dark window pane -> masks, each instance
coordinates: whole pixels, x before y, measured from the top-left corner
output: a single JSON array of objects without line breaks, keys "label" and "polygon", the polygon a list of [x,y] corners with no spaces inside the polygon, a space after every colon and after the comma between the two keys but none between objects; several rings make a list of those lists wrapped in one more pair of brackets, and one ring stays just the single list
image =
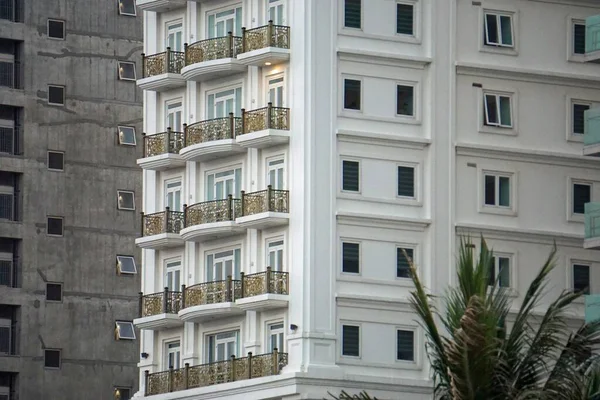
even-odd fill
[{"label": "dark window pane", "polygon": [[131,322],[121,321],[117,321],[116,323],[118,331],[118,338],[122,340],[124,339],[131,340],[135,340],[136,336],[135,337],[135,332],[133,324]]},{"label": "dark window pane", "polygon": [[48,368],[60,368],[60,350],[45,350],[44,365]]},{"label": "dark window pane", "polygon": [[47,283],[46,288],[46,300],[51,301],[62,301],[62,285],[60,284]]},{"label": "dark window pane", "polygon": [[398,196],[409,197],[415,197],[414,182],[414,167],[398,167]]},{"label": "dark window pane", "polygon": [[573,214],[584,214],[585,204],[591,201],[591,186],[583,184],[573,184]]},{"label": "dark window pane", "polygon": [[352,326],[344,325],[342,328],[342,354],[346,356],[354,356],[358,357],[360,355],[359,350],[359,326]]},{"label": "dark window pane", "polygon": [[590,105],[578,104],[573,104],[573,134],[584,134],[585,118],[585,111],[590,109]]},{"label": "dark window pane", "polygon": [[115,389],[115,394],[117,393],[117,391],[120,397],[117,398],[120,400],[130,400],[131,398],[131,389],[127,388],[119,388]]},{"label": "dark window pane", "polygon": [[590,273],[589,266],[587,265],[573,264],[573,289],[576,291],[583,291],[584,294],[590,294],[589,285],[590,287]]},{"label": "dark window pane", "polygon": [[53,104],[62,105],[64,104],[64,87],[56,86],[49,86],[48,89],[48,99],[49,103]]},{"label": "dark window pane", "polygon": [[62,21],[52,20],[48,20],[48,36],[52,38],[54,38],[63,39],[65,35],[64,34],[64,22]]},{"label": "dark window pane", "polygon": [[496,276],[495,275],[495,257],[493,257],[490,259],[490,263],[488,269],[488,285],[493,286],[495,283]]},{"label": "dark window pane", "polygon": [[58,152],[48,152],[48,168],[50,169],[59,170],[63,170],[64,168],[64,153]]},{"label": "dark window pane", "polygon": [[12,261],[4,260],[0,260],[0,286],[12,286],[12,277],[13,263]]},{"label": "dark window pane", "polygon": [[586,40],[586,26],[583,24],[574,24],[573,39],[573,49],[575,54],[585,54]]},{"label": "dark window pane", "polygon": [[407,251],[406,252],[411,261],[414,261],[414,249],[410,248],[397,248],[397,277],[402,278],[410,278],[410,268],[409,261],[406,257],[403,251]]},{"label": "dark window pane", "polygon": [[498,257],[498,268],[499,282],[499,286],[506,288],[510,287],[510,258],[506,257]]},{"label": "dark window pane", "polygon": [[360,110],[361,102],[361,80],[344,79],[344,108],[354,110]]},{"label": "dark window pane", "polygon": [[403,4],[397,4],[397,33],[399,34],[414,35],[413,5]]},{"label": "dark window pane", "polygon": [[129,256],[117,256],[117,260],[120,272],[123,273],[129,274],[133,274],[137,273],[135,261],[133,257]]},{"label": "dark window pane", "polygon": [[486,39],[485,44],[493,44],[493,45],[498,43],[498,31],[497,20],[496,15],[486,14],[487,32],[487,36]]},{"label": "dark window pane", "polygon": [[397,330],[397,359],[399,360],[414,361],[414,331],[409,331]]},{"label": "dark window pane", "polygon": [[135,64],[131,63],[121,62],[118,63],[119,73],[119,79],[124,80],[135,80],[136,78]]},{"label": "dark window pane", "polygon": [[52,235],[63,235],[63,219],[61,218],[57,218],[49,217],[47,220],[47,234]]},{"label": "dark window pane", "polygon": [[495,205],[495,183],[496,179],[495,176],[490,175],[486,175],[485,178],[485,204],[488,205]]},{"label": "dark window pane", "polygon": [[125,210],[133,210],[135,209],[134,198],[134,193],[132,192],[122,191],[118,191],[118,209]]},{"label": "dark window pane", "polygon": [[348,161],[344,160],[342,166],[342,189],[346,191],[350,191],[359,192],[359,162],[353,161]]},{"label": "dark window pane", "polygon": [[359,254],[360,252],[358,243],[342,243],[342,271],[349,273],[359,273]]},{"label": "dark window pane", "polygon": [[6,355],[10,354],[11,344],[11,328],[7,326],[8,327],[0,327],[0,355]]},{"label": "dark window pane", "polygon": [[135,4],[135,0],[119,0],[119,13],[122,15],[130,15],[134,16],[136,15]]},{"label": "dark window pane", "polygon": [[484,121],[486,125],[490,125],[497,126],[498,124],[498,116],[497,97],[494,95],[484,95],[484,112],[486,117]]},{"label": "dark window pane", "polygon": [[344,27],[356,28],[361,29],[361,0],[345,0],[344,21]]},{"label": "dark window pane", "polygon": [[400,115],[414,116],[414,87],[410,86],[397,85],[397,114]]}]

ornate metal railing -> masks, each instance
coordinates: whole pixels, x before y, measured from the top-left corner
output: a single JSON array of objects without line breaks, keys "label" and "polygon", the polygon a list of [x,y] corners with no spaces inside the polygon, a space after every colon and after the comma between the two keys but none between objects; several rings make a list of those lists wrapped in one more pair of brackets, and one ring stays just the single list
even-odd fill
[{"label": "ornate metal railing", "polygon": [[286,26],[274,25],[273,21],[269,21],[268,25],[248,30],[242,27],[242,52],[248,52],[268,47],[274,47],[286,49],[290,49],[290,27]]},{"label": "ornate metal railing", "polygon": [[289,118],[290,111],[289,108],[274,107],[269,102],[267,107],[249,111],[242,109],[242,133],[244,134],[267,129],[289,130],[290,123]]},{"label": "ornate metal railing", "polygon": [[146,56],[143,52],[142,55],[142,64],[143,78],[169,73],[174,73],[179,74],[185,65],[185,52],[173,51],[168,46],[166,52],[164,52]]},{"label": "ornate metal railing", "polygon": [[242,118],[238,117],[234,117],[234,113],[230,113],[228,117],[218,118],[202,121],[189,125],[184,124],[184,141],[183,146],[186,147],[192,145],[214,141],[225,139],[233,139],[237,135],[242,133]]},{"label": "ornate metal railing", "polygon": [[236,55],[242,52],[242,38],[234,36],[229,32],[227,36],[203,40],[190,44],[184,44],[185,60],[185,65],[188,66],[197,63],[219,59],[236,57]]},{"label": "ornate metal railing", "polygon": [[234,221],[236,216],[241,216],[241,201],[229,195],[227,199],[217,200],[213,200],[194,204],[189,206],[184,205],[184,219],[185,227],[210,223],[228,221]]},{"label": "ornate metal railing", "polygon": [[140,291],[139,308],[139,316],[140,318],[166,313],[177,314],[181,308],[182,293],[177,291],[169,291],[167,287],[161,292],[144,295]]},{"label": "ornate metal railing", "polygon": [[249,193],[241,192],[241,200],[242,216],[252,215],[264,212],[274,212],[289,213],[289,191],[285,190],[279,190],[273,189],[270,184],[266,190]]},{"label": "ornate metal railing", "polygon": [[184,138],[184,134],[181,132],[172,131],[171,128],[167,128],[167,132],[164,132],[151,135],[147,135],[143,133],[144,146],[143,149],[143,157],[149,157],[169,153],[173,153],[177,154],[183,146]]},{"label": "ornate metal railing", "polygon": [[245,298],[269,293],[287,295],[289,294],[289,287],[288,272],[272,271],[271,267],[267,267],[267,271],[246,275],[242,271],[241,276],[241,285],[242,297]]},{"label": "ornate metal railing", "polygon": [[184,216],[184,212],[170,211],[168,206],[165,211],[149,214],[141,213],[141,236],[149,236],[164,233],[178,233],[183,228]]},{"label": "ornate metal railing", "polygon": [[282,368],[288,364],[288,353],[280,353],[275,348],[273,352],[254,356],[249,352],[247,357],[239,358],[232,356],[230,360],[216,362],[192,366],[186,363],[184,368],[170,369],[166,371],[151,373],[146,369],[145,374],[145,396],[148,396],[213,385],[217,384],[275,375],[279,374]]},{"label": "ornate metal railing", "polygon": [[242,297],[242,288],[241,281],[237,280],[233,280],[231,276],[228,276],[226,280],[206,282],[187,287],[182,284],[182,308],[184,308],[201,305],[214,304],[228,302],[232,302],[236,299]]}]

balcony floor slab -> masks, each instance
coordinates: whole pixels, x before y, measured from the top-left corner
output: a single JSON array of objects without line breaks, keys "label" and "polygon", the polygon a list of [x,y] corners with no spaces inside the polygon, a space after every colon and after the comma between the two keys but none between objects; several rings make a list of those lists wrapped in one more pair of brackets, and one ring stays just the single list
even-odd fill
[{"label": "balcony floor slab", "polygon": [[591,156],[600,157],[600,142],[596,144],[584,145],[583,151],[583,155],[587,156]]},{"label": "balcony floor slab", "polygon": [[141,329],[156,330],[160,330],[172,328],[182,326],[183,322],[177,314],[163,313],[156,315],[138,318],[133,321],[134,325]]},{"label": "balcony floor slab", "polygon": [[169,153],[143,158],[137,160],[137,163],[141,168],[151,170],[160,171],[184,167],[186,162],[179,154]]},{"label": "balcony floor slab", "polygon": [[264,229],[278,226],[287,225],[289,222],[289,213],[271,212],[264,212],[251,215],[236,218],[236,223],[240,226],[245,228],[254,229]]},{"label": "balcony floor slab", "polygon": [[290,50],[274,47],[266,47],[266,48],[255,50],[237,55],[237,58],[240,63],[250,66],[254,66],[275,65],[282,62],[288,61],[290,57]]},{"label": "balcony floor slab", "polygon": [[239,146],[246,148],[254,148],[261,149],[269,147],[289,143],[290,131],[274,129],[267,129],[265,130],[257,131],[237,136],[236,141]]},{"label": "balcony floor slab", "polygon": [[184,241],[180,235],[175,233],[163,233],[159,234],[137,238],[135,240],[136,245],[141,248],[150,249],[162,249],[182,246],[184,245]]},{"label": "balcony floor slab", "polygon": [[224,77],[243,72],[247,70],[247,66],[243,64],[234,58],[225,58],[221,59],[213,60],[192,64],[182,68],[181,73],[184,79],[200,82],[217,78]]},{"label": "balcony floor slab", "polygon": [[235,301],[236,305],[241,309],[247,311],[260,311],[279,308],[287,308],[289,301],[289,295],[275,294],[271,293],[267,293],[256,296],[239,299]]},{"label": "balcony floor slab", "polygon": [[185,147],[180,151],[180,156],[183,160],[199,162],[218,158],[220,157],[232,155],[246,152],[246,149],[238,145],[235,139],[224,139],[196,144]]},{"label": "balcony floor slab", "polygon": [[233,236],[244,232],[246,228],[238,226],[234,221],[223,221],[219,222],[209,223],[187,227],[181,230],[180,234],[184,241],[193,241],[197,242],[205,240],[209,240],[226,237]]},{"label": "balcony floor slab", "polygon": [[223,303],[210,304],[187,307],[181,310],[178,314],[181,320],[185,322],[205,322],[211,320],[225,318],[238,315],[242,315],[246,312],[238,307],[235,302],[225,302]]},{"label": "balcony floor slab", "polygon": [[600,237],[595,237],[593,238],[588,238],[584,239],[583,247],[586,249],[600,249]]},{"label": "balcony floor slab", "polygon": [[595,63],[600,63],[600,50],[598,50],[590,53],[586,53],[584,58],[586,62]]},{"label": "balcony floor slab", "polygon": [[179,74],[173,73],[166,73],[162,74],[153,76],[140,79],[137,80],[137,84],[141,89],[146,90],[150,90],[154,91],[161,92],[185,86],[187,81]]}]

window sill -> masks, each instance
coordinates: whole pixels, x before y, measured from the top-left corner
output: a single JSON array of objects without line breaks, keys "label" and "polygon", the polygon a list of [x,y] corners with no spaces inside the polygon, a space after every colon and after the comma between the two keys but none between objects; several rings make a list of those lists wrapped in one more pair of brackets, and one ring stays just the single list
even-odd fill
[{"label": "window sill", "polygon": [[479,213],[486,214],[504,215],[506,216],[517,217],[517,213],[514,209],[510,208],[505,208],[493,206],[483,205],[480,208]]},{"label": "window sill", "polygon": [[584,139],[584,135],[582,134],[577,134],[570,131],[569,131],[567,135],[567,140],[568,142],[583,143]]},{"label": "window sill", "polygon": [[516,128],[515,127],[509,128],[504,128],[485,125],[480,125],[479,129],[479,133],[494,134],[496,134],[508,136],[517,136],[518,132]]},{"label": "window sill", "polygon": [[411,370],[421,370],[423,366],[416,362],[405,362],[396,360],[392,363],[387,363],[367,362],[363,361],[359,358],[350,357],[346,356],[341,356],[337,363],[340,365],[344,365],[365,367],[378,368],[388,369]]},{"label": "window sill", "polygon": [[404,43],[410,44],[421,45],[422,41],[419,37],[405,35],[401,34],[385,35],[381,35],[365,33],[362,29],[354,28],[350,28],[344,27],[338,31],[338,35],[342,36],[357,37],[361,38],[377,40]]},{"label": "window sill", "polygon": [[585,63],[586,61],[585,55],[581,54],[572,54],[566,58],[568,62],[579,63]]},{"label": "window sill", "polygon": [[366,115],[360,111],[355,111],[351,110],[343,109],[339,115],[339,117],[357,119],[365,120],[370,121],[390,123],[398,124],[417,125],[421,125],[422,123],[420,119],[412,117],[397,116],[391,117],[384,117],[370,116]]},{"label": "window sill", "polygon": [[392,280],[385,280],[381,279],[369,278],[362,277],[356,274],[345,273],[341,272],[338,278],[338,282],[358,283],[372,285],[380,285],[400,287],[414,288],[414,284],[410,278],[397,278],[397,277]]},{"label": "window sill", "polygon": [[505,55],[510,56],[518,56],[519,54],[515,47],[506,47],[484,45],[480,47],[480,52],[495,54]]},{"label": "window sill", "polygon": [[414,199],[410,199],[402,198],[397,197],[393,199],[377,198],[363,196],[359,193],[354,193],[346,192],[342,192],[338,193],[337,199],[343,199],[360,201],[377,203],[408,206],[417,207],[421,207],[423,206],[422,202]]},{"label": "window sill", "polygon": [[567,219],[568,222],[580,223],[584,223],[585,221],[585,215],[583,214],[575,214],[571,212],[569,212]]}]

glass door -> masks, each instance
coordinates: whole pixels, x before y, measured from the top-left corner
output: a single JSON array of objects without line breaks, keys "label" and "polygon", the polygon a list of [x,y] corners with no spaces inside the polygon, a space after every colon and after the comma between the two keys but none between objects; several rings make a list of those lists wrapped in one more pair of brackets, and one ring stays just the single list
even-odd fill
[{"label": "glass door", "polygon": [[181,181],[173,181],[169,182],[166,182],[165,187],[165,205],[172,211],[182,211],[181,202]]},{"label": "glass door", "polygon": [[282,240],[276,240],[278,241],[269,242],[267,246],[267,267],[271,267],[272,271],[283,271],[283,263],[284,241]]},{"label": "glass door", "polygon": [[271,185],[272,189],[280,190],[284,190],[284,172],[285,172],[283,159],[274,160],[268,161],[267,176],[267,185]]},{"label": "glass door", "polygon": [[241,37],[242,19],[242,7],[232,9],[215,13],[208,16],[207,30],[208,29],[207,35],[209,39],[227,36],[228,32],[232,32],[234,36]]},{"label": "glass door", "polygon": [[172,368],[176,369],[181,367],[181,350],[179,341],[174,341],[176,342],[171,342],[166,344],[166,355],[167,353],[166,361],[167,369]]},{"label": "glass door", "polygon": [[182,101],[177,101],[179,102],[167,103],[166,108],[166,128],[170,128],[176,132],[182,132],[182,123],[183,121],[182,116],[183,112]]},{"label": "glass door", "polygon": [[180,52],[183,51],[183,24],[180,22],[167,25],[167,30],[166,47],[169,47],[171,50]]},{"label": "glass door", "polygon": [[268,353],[272,353],[275,348],[280,352],[284,352],[284,323],[278,323],[269,325],[269,336],[268,349]]},{"label": "glass door", "polygon": [[268,0],[268,7],[267,14],[268,18],[267,21],[273,21],[273,25],[285,25],[284,4],[285,0]]},{"label": "glass door", "polygon": [[272,103],[273,107],[284,107],[284,77],[280,75],[280,76],[269,78],[268,83],[268,102]]},{"label": "glass door", "polygon": [[235,88],[208,95],[207,100],[207,119],[220,118],[228,117],[230,113],[234,113],[234,115],[239,117],[241,112],[241,88]]},{"label": "glass door", "polygon": [[167,287],[169,291],[181,291],[181,261],[178,260],[176,261],[167,262],[165,268],[165,287]]},{"label": "glass door", "polygon": [[229,170],[207,175],[207,186],[206,190],[207,196],[207,200],[219,200],[226,199],[230,194],[235,198],[239,198],[241,195],[241,169]]}]

